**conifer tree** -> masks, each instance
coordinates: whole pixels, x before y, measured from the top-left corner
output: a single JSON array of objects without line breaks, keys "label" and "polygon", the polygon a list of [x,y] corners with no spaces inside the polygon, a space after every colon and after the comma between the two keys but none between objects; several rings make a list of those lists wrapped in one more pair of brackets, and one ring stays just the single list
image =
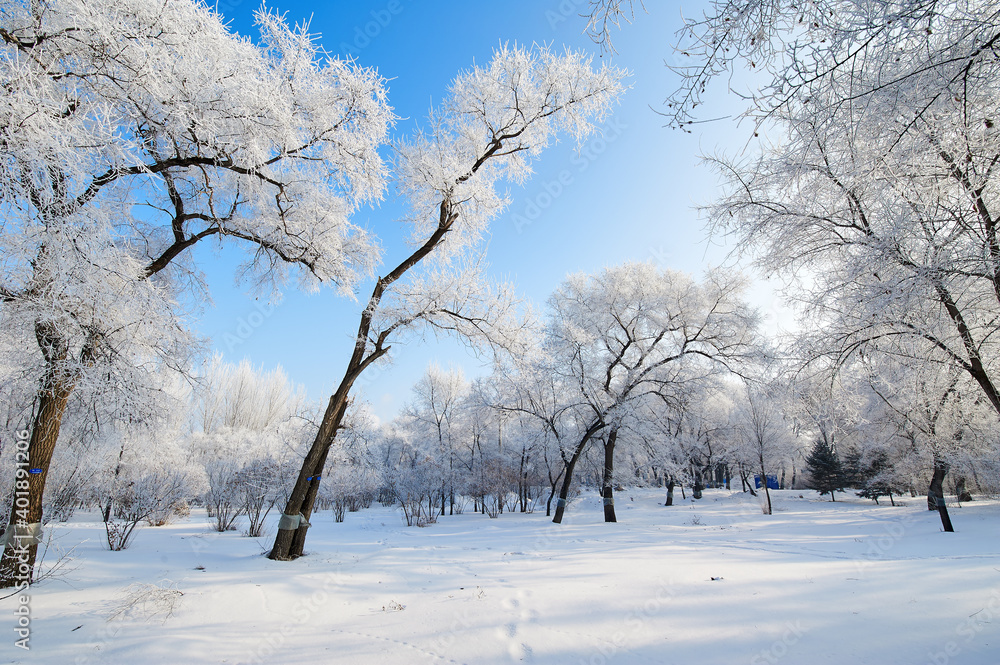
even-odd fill
[{"label": "conifer tree", "polygon": [[807,469],[812,479],[812,486],[823,495],[831,493],[831,501],[835,501],[835,491],[843,491],[845,483],[845,473],[838,455],[828,441],[824,438],[820,438],[816,442],[806,460]]}]

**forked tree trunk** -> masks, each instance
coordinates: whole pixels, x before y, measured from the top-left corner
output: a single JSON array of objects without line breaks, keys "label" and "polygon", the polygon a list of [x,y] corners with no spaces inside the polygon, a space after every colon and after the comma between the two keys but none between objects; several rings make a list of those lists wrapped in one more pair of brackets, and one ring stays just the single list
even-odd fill
[{"label": "forked tree trunk", "polygon": [[10,535],[0,558],[0,588],[9,588],[32,580],[37,552],[37,538],[27,536],[26,529],[37,535],[43,515],[43,500],[45,484],[68,400],[75,386],[71,376],[67,376],[63,368],[69,353],[68,345],[50,328],[39,325],[36,329],[36,335],[46,360],[47,369],[42,386],[36,397],[37,410],[28,441],[27,460],[20,459],[16,473],[15,490],[7,531]]},{"label": "forked tree trunk", "polygon": [[944,497],[943,486],[944,479],[949,469],[948,463],[936,457],[935,457],[932,477],[927,498],[928,506],[928,510],[937,510],[940,516],[944,532],[955,532],[950,519]]},{"label": "forked tree trunk", "polygon": [[577,445],[570,459],[565,463],[564,476],[553,520],[554,523],[561,523],[563,518],[568,497],[572,482],[575,467],[583,452],[592,436],[606,425],[602,422],[598,421],[590,426],[585,433],[581,440]]},{"label": "forked tree trunk", "polygon": [[289,554],[293,559],[303,555],[304,545],[308,529],[311,524],[309,523],[322,478],[321,476],[327,457],[325,453],[317,467],[316,475],[310,478],[305,498],[300,508],[300,513],[302,517],[302,522],[294,533],[290,547]]},{"label": "forked tree trunk", "polygon": [[335,432],[339,429],[347,407],[346,393],[341,400],[342,391],[338,390],[331,398],[316,438],[322,445],[314,443],[304,461],[294,488],[286,504],[283,515],[292,516],[301,515],[301,522],[290,528],[281,528],[281,521],[269,557],[273,560],[290,560],[302,555],[310,518],[321,480],[321,476]]},{"label": "forked tree trunk", "polygon": [[604,450],[604,463],[602,489],[602,493],[605,522],[617,522],[614,506],[613,483],[614,457],[614,452],[617,436],[617,429],[610,432],[605,443]]}]

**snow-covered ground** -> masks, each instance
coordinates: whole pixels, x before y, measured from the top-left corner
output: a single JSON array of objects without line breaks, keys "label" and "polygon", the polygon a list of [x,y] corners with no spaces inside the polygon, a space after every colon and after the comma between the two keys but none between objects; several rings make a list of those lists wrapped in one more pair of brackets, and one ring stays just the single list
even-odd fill
[{"label": "snow-covered ground", "polygon": [[[9,630],[0,651],[15,663],[83,664],[268,663],[551,663],[816,664],[995,665],[1000,659],[1000,501],[980,500],[951,509],[957,533],[943,534],[936,514],[925,511],[923,499],[904,499],[906,506],[893,508],[857,498],[833,503],[810,492],[775,491],[775,515],[761,515],[755,499],[723,490],[707,490],[704,499],[664,508],[660,491],[638,490],[618,494],[618,524],[604,524],[597,496],[591,492],[572,502],[564,525],[552,525],[543,513],[449,516],[426,528],[404,527],[398,510],[376,507],[349,515],[338,525],[328,511],[314,516],[305,557],[290,563],[270,562],[262,553],[271,541],[211,532],[203,511],[170,526],[143,529],[126,552],[109,552],[102,546],[103,526],[90,514],[53,527],[62,548],[75,547],[72,572],[31,589],[31,652],[16,649]],[[143,583],[162,589],[131,607],[126,601]],[[0,611],[10,618],[17,598],[0,601]]]}]

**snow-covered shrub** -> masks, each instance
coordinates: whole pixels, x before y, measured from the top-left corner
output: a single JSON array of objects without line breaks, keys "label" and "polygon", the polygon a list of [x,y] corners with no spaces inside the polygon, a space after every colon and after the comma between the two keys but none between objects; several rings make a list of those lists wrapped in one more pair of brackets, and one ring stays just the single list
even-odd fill
[{"label": "snow-covered shrub", "polygon": [[211,461],[207,464],[205,469],[208,480],[209,488],[204,497],[204,501],[214,518],[213,527],[220,532],[235,530],[235,523],[242,511],[240,480],[240,474],[241,468],[235,460],[229,459]]},{"label": "snow-covered shrub", "polygon": [[186,476],[179,472],[144,472],[140,470],[124,468],[113,478],[99,504],[104,516],[108,547],[113,551],[126,550],[139,523],[150,520],[157,516],[174,512],[183,504],[189,488]]},{"label": "snow-covered shrub", "polygon": [[273,457],[268,457],[252,460],[242,467],[236,475],[238,510],[246,516],[249,522],[245,535],[256,538],[262,535],[263,522],[277,501],[280,490],[276,481],[279,477],[279,464]]}]

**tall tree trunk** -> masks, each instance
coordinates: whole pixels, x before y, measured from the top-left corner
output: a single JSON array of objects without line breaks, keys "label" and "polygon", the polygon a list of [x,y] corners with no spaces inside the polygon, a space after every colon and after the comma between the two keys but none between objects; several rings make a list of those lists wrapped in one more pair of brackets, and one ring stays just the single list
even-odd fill
[{"label": "tall tree trunk", "polygon": [[605,426],[604,422],[599,421],[592,424],[584,434],[581,440],[577,445],[570,459],[565,462],[564,474],[565,474],[558,498],[553,522],[558,524],[562,522],[568,497],[572,482],[575,467],[582,454],[587,444],[593,435]]},{"label": "tall tree trunk", "polygon": [[[36,397],[36,412],[27,445],[27,459],[18,459],[13,502],[5,536],[6,541],[0,563],[0,588],[9,588],[32,580],[43,513],[43,495],[46,481],[68,400],[75,387],[75,376],[69,375],[65,367],[69,354],[69,346],[51,325],[36,324],[36,338],[46,361],[46,370],[42,385]],[[93,346],[84,348],[83,362],[92,362]]]},{"label": "tall tree trunk", "polygon": [[404,275],[430,253],[444,238],[458,218],[450,198],[439,203],[440,223],[427,240],[387,275],[378,279],[366,307],[361,314],[354,349],[343,378],[329,401],[316,436],[305,458],[281,519],[269,557],[273,560],[289,560],[295,558],[292,547],[299,529],[297,552],[300,556],[308,524],[304,514],[310,513],[316,494],[310,483],[321,474],[330,448],[343,420],[353,384],[368,367],[388,352],[389,347],[385,345],[392,328],[379,333],[373,349],[368,353],[369,336],[373,319],[386,289]]},{"label": "tall tree trunk", "polygon": [[548,474],[550,482],[550,493],[546,503],[546,517],[552,517],[551,508],[552,501],[555,496],[559,481],[562,476],[562,471],[554,477],[552,475],[550,470]]},{"label": "tall tree trunk", "polygon": [[937,510],[940,516],[943,528],[945,532],[955,532],[950,519],[944,497],[943,486],[944,479],[949,469],[948,463],[936,457],[935,456],[933,471],[927,499],[928,503],[928,510]]},{"label": "tall tree trunk", "polygon": [[304,545],[308,529],[311,525],[309,521],[311,517],[321,481],[321,476],[327,457],[325,453],[318,465],[317,475],[307,478],[308,486],[305,498],[300,506],[301,522],[295,531],[289,549],[289,557],[294,558],[301,557],[304,553]]},{"label": "tall tree trunk", "polygon": [[343,383],[340,390],[331,397],[315,440],[304,461],[292,492],[286,504],[269,557],[273,560],[290,560],[302,555],[307,531],[310,525],[308,521],[318,492],[322,471],[335,435],[343,420],[348,403],[346,398],[349,385],[345,389]]},{"label": "tall tree trunk", "polygon": [[617,436],[617,429],[613,429],[608,435],[604,448],[604,464],[602,484],[602,493],[605,522],[617,522],[614,506],[613,482],[614,460],[614,452]]},{"label": "tall tree trunk", "polygon": [[765,470],[763,459],[760,459],[761,464],[760,469],[762,486],[764,490],[766,501],[766,510],[765,514],[769,515],[773,514],[773,510]]},{"label": "tall tree trunk", "polygon": [[42,499],[45,492],[45,485],[66,407],[74,387],[72,379],[66,376],[64,364],[70,352],[64,341],[58,338],[53,330],[39,326],[37,331],[39,344],[45,354],[47,367],[42,385],[35,399],[37,409],[28,440],[27,460],[19,460],[14,485],[15,490],[6,533],[6,542],[0,562],[0,588],[8,588],[33,579],[42,519]]}]

